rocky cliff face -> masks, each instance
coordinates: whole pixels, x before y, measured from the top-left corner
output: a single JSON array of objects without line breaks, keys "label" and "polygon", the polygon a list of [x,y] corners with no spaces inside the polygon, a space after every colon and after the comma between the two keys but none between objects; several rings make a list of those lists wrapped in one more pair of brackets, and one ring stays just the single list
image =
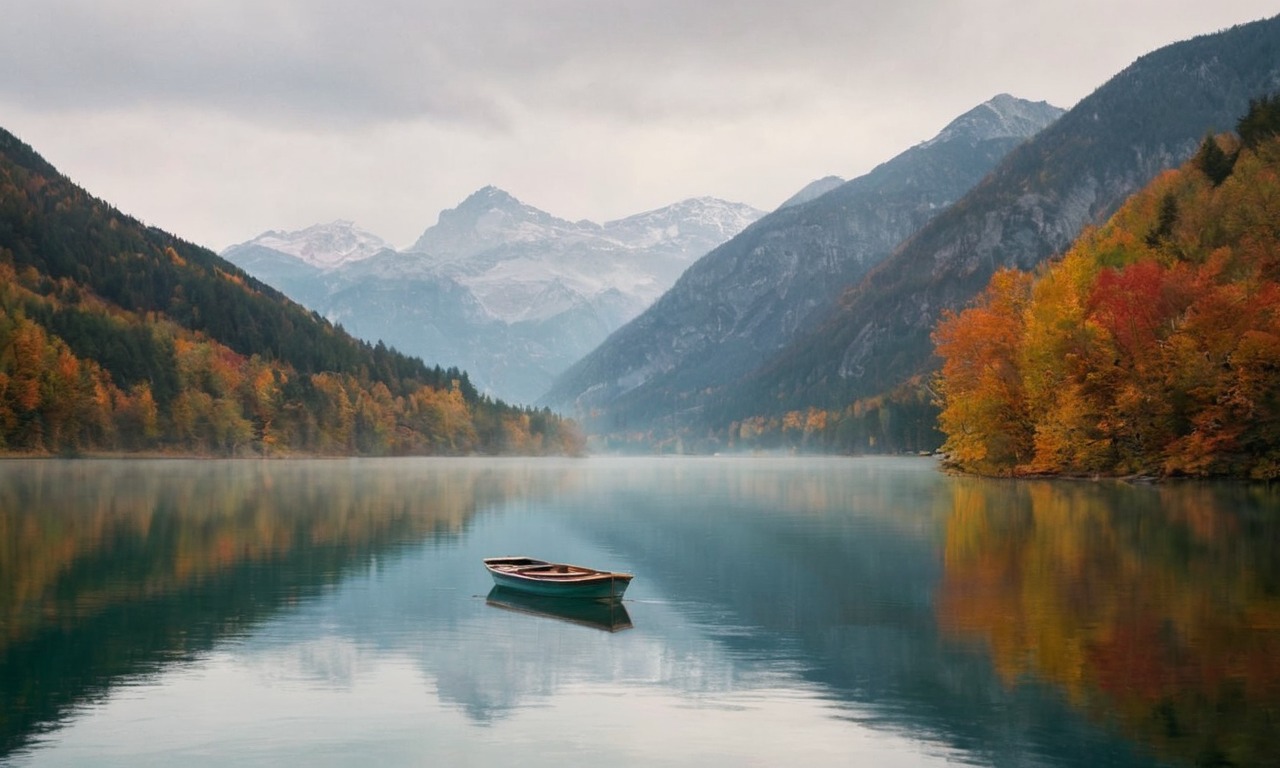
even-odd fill
[{"label": "rocky cliff face", "polygon": [[590,413],[606,414],[591,425],[607,431],[636,428],[700,405],[701,393],[720,389],[756,368],[794,340],[812,331],[832,310],[844,289],[854,284],[916,230],[963,195],[1016,146],[1062,114],[1053,106],[1000,96],[957,118],[933,140],[912,148],[866,174],[806,202],[785,206],[759,221],[694,264],[660,300],[558,379],[543,401],[592,421]]}]

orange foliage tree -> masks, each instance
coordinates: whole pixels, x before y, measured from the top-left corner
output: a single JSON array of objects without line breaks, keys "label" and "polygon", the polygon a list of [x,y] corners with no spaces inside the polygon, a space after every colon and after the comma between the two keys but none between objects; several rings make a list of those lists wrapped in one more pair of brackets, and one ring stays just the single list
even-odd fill
[{"label": "orange foliage tree", "polygon": [[1023,463],[1030,455],[1032,433],[1018,359],[1031,283],[1029,275],[1008,269],[998,271],[974,307],[962,314],[946,313],[933,335],[937,350],[944,362],[937,388],[942,404],[940,423],[948,438],[943,448],[958,461],[982,471],[993,472]]}]

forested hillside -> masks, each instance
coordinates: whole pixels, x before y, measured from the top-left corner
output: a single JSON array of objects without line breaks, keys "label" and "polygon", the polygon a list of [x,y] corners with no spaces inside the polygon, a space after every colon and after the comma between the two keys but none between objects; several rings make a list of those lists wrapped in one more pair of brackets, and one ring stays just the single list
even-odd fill
[{"label": "forested hillside", "polygon": [[[1086,227],[1099,225],[1161,172],[1191,159],[1207,132],[1228,131],[1248,109],[1249,101],[1280,88],[1280,15],[1167,46],[1138,59],[1009,156],[968,195],[932,219],[843,297],[839,307],[811,335],[801,338],[754,373],[700,398],[705,407],[691,419],[687,434],[742,446],[777,444],[828,447],[843,451],[919,450],[937,448],[928,384],[937,366],[929,336],[945,308],[960,309],[974,298],[999,267],[1031,268],[1066,251]],[[826,429],[785,431],[784,421],[790,414],[827,413]]]},{"label": "forested hillside", "polygon": [[611,445],[658,443],[703,420],[706,414],[738,405],[721,400],[724,392],[797,339],[805,336],[835,310],[842,293],[893,252],[893,248],[969,191],[1011,151],[1063,114],[1057,107],[1001,94],[958,116],[930,140],[907,149],[867,173],[807,202],[786,206],[766,216],[692,265],[663,297],[559,377],[541,401],[575,415],[593,432],[608,434]]},{"label": "forested hillside", "polygon": [[207,250],[140,223],[77,187],[17,138],[0,129],[0,452],[53,453],[135,451],[214,454],[422,454],[579,452],[582,442],[575,428],[546,411],[520,409],[480,396],[462,371],[429,366],[382,346],[359,342]]},{"label": "forested hillside", "polygon": [[1128,202],[1103,227],[1085,234],[1062,258],[1036,276],[1012,269],[997,272],[974,307],[946,315],[934,336],[943,364],[939,381],[946,452],[959,468],[986,474],[1041,473],[1280,477],[1280,96],[1255,101],[1233,135],[1207,138],[1193,160],[1177,171],[1167,172]]}]

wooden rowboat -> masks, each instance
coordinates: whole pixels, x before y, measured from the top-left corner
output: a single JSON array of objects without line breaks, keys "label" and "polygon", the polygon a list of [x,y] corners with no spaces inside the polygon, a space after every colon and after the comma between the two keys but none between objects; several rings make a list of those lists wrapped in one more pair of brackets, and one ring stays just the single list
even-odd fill
[{"label": "wooden rowboat", "polygon": [[603,600],[619,600],[633,578],[632,574],[604,571],[573,565],[550,562],[522,556],[485,558],[484,563],[497,586],[532,594],[554,597]]}]

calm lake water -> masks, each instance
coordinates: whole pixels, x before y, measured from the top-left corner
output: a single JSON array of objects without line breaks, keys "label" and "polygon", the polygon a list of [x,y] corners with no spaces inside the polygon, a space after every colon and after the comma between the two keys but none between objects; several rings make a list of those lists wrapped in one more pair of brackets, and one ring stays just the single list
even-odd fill
[{"label": "calm lake water", "polygon": [[[15,765],[554,765],[980,765],[1019,766],[1280,765],[1280,490],[1238,485],[988,481],[947,477],[928,459],[709,459],[217,461],[11,461],[0,463],[0,763]],[[482,556],[526,554],[636,573],[622,608],[560,610],[492,599]]]}]

